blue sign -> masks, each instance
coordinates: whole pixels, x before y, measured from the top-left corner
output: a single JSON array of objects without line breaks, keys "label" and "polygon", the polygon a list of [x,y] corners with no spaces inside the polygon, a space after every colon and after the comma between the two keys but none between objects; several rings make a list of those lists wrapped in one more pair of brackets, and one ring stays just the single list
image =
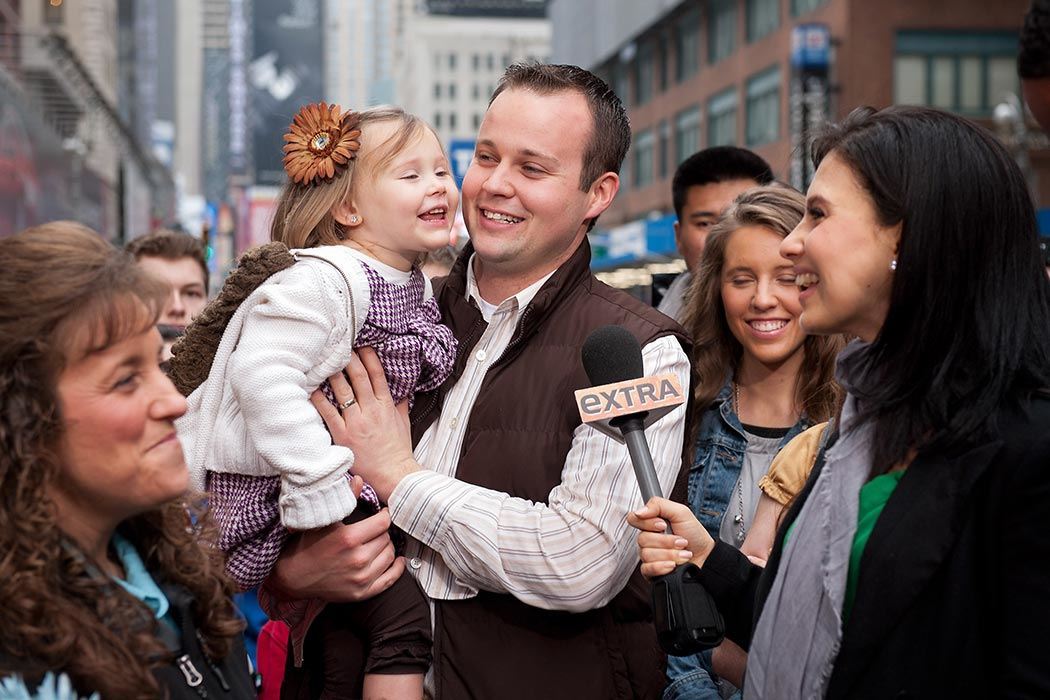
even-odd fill
[{"label": "blue sign", "polygon": [[1045,237],[1050,237],[1050,208],[1044,208],[1036,210],[1039,235]]},{"label": "blue sign", "polygon": [[677,249],[673,228],[677,216],[672,213],[658,218],[638,220],[611,229],[590,234],[589,238],[592,249],[591,270],[606,270],[643,261],[652,257],[660,258],[676,255]]},{"label": "blue sign", "polygon": [[473,158],[476,143],[474,140],[458,139],[454,139],[449,142],[448,148],[450,165],[458,187],[462,187],[463,180],[467,170]]},{"label": "blue sign", "polygon": [[793,28],[791,38],[791,63],[793,67],[805,70],[826,70],[830,62],[830,32],[826,24],[803,24]]}]

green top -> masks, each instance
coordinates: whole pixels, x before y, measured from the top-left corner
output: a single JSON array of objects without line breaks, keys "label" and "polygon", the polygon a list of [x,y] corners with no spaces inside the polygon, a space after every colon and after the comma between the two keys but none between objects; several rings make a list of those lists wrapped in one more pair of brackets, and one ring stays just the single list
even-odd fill
[{"label": "green top", "polygon": [[848,619],[855,598],[859,575],[860,563],[862,556],[879,516],[896,488],[905,471],[899,470],[874,477],[860,489],[858,508],[858,524],[851,550],[843,608],[844,621]]},{"label": "green top", "polygon": [[[865,484],[859,492],[858,515],[858,524],[851,550],[843,608],[844,621],[848,619],[854,601],[859,575],[859,566],[865,548],[880,515],[903,475],[903,469],[875,477]],[[784,547],[790,537],[797,522],[792,522],[784,534]]]}]

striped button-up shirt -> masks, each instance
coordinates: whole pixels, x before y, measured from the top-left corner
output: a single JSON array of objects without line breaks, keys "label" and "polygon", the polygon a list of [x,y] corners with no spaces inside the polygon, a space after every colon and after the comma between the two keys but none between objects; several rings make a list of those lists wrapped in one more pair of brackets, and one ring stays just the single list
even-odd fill
[{"label": "striped button-up shirt", "polygon": [[[639,561],[633,532],[626,523],[626,513],[643,505],[626,446],[583,423],[576,429],[560,480],[544,505],[457,480],[455,474],[469,416],[489,366],[498,360],[510,342],[521,312],[547,279],[546,277],[495,307],[483,300],[478,292],[471,259],[468,269],[467,294],[476,301],[488,325],[474,349],[461,377],[446,395],[440,417],[424,434],[415,450],[416,460],[427,469],[406,476],[388,498],[393,523],[410,535],[407,548],[408,567],[429,598],[452,600],[474,597],[480,589],[509,594],[534,607],[578,612],[606,605],[623,587]],[[686,407],[679,406],[645,430],[663,493],[669,495],[680,469]],[[675,338],[668,336],[649,342],[642,350],[645,376],[674,372],[684,388],[689,386],[690,361]]]}]

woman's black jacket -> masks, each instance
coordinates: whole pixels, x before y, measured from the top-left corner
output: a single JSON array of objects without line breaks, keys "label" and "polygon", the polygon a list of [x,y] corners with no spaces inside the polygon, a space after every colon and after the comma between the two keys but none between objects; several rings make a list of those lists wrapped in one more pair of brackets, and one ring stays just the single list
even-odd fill
[{"label": "woman's black jacket", "polygon": [[[1043,395],[1032,399],[1021,409],[1002,409],[998,416],[999,438],[981,441],[954,454],[919,455],[909,467],[878,520],[862,556],[856,596],[828,686],[827,698],[1050,698],[1050,401]],[[727,636],[746,648],[780,562],[784,534],[804,504],[823,465],[822,457],[779,528],[766,569],[754,566],[737,549],[719,542],[701,569],[701,580],[726,618]],[[775,653],[794,654],[798,650],[783,649]]]},{"label": "woman's black jacket", "polygon": [[[256,677],[250,666],[242,638],[236,637],[226,658],[218,662],[211,661],[204,652],[192,611],[193,598],[188,591],[180,587],[158,582],[169,602],[169,612],[181,631],[177,637],[165,623],[159,623],[158,628],[163,642],[176,653],[173,664],[154,669],[153,674],[165,692],[162,697],[174,700],[254,700],[257,696]],[[6,677],[10,671],[24,674],[31,698],[45,672],[49,670],[58,675],[63,670],[41,668],[30,661],[15,659],[5,655],[0,660],[0,679]],[[79,696],[89,696],[95,689],[77,688]]]}]

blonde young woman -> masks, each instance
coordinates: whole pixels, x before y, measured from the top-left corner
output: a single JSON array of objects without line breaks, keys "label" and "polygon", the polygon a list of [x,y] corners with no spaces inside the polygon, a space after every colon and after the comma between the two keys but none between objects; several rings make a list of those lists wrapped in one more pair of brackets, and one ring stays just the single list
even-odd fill
[{"label": "blonde young woman", "polygon": [[[814,422],[826,420],[834,410],[838,393],[832,378],[834,356],[842,345],[834,338],[807,337],[797,320],[801,310],[790,262],[779,255],[780,244],[804,216],[804,197],[796,191],[779,185],[752,189],[739,196],[711,231],[690,296],[686,325],[694,340],[694,366],[699,377],[694,396],[701,414],[695,437],[695,456],[688,484],[689,504],[712,537],[741,548],[752,524],[759,495],[758,484],[779,449]],[[690,657],[670,657],[668,667],[670,682],[664,698],[716,698],[719,692],[710,652]],[[723,674],[738,680],[740,663],[729,664],[729,650],[718,651]]]}]

